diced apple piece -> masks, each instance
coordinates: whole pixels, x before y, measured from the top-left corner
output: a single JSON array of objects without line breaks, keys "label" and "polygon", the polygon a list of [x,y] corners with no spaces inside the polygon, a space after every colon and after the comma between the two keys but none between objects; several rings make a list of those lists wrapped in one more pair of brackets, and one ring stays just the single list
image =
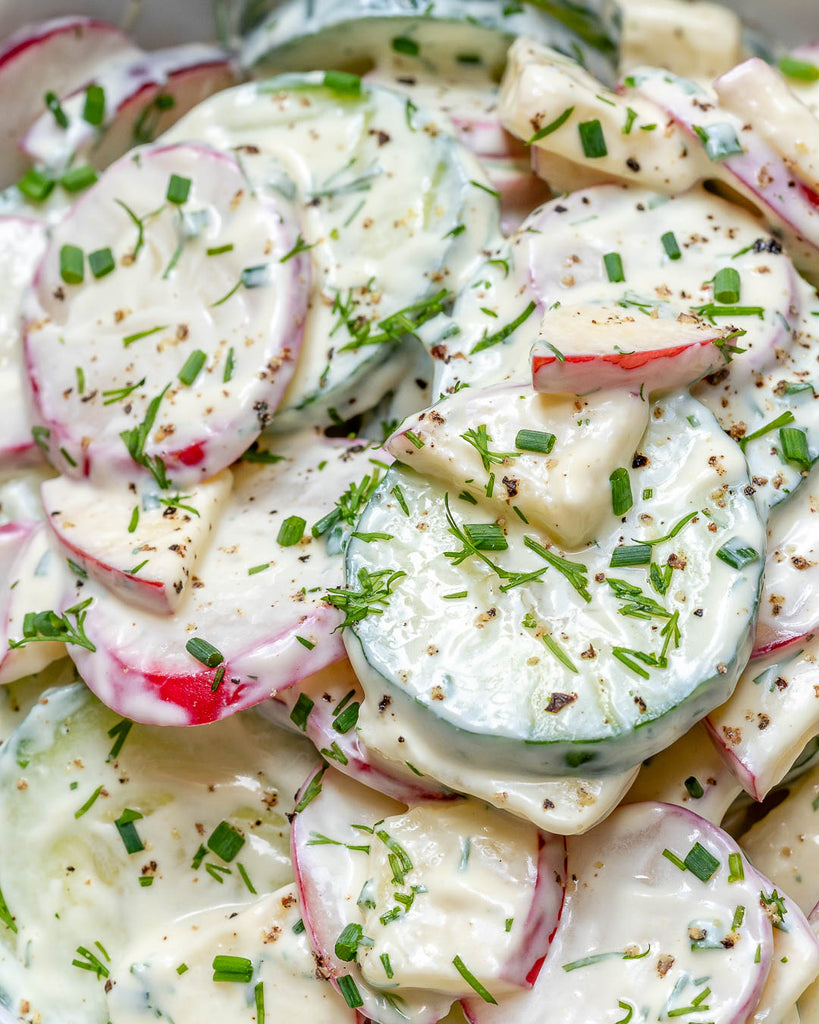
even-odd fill
[{"label": "diced apple piece", "polygon": [[[89,163],[98,169],[104,169],[133,146],[153,141],[197,104],[215,92],[235,84],[236,78],[228,56],[217,48],[201,44],[189,44],[156,51],[136,57],[124,57],[103,66],[95,77],[61,100],[61,105],[68,122],[67,127],[61,127],[48,110],[34,122],[21,141],[21,148],[33,162],[60,171],[72,163]],[[90,86],[101,88],[105,104],[98,123],[90,123],[83,115]]]},{"label": "diced apple piece", "polygon": [[239,163],[231,156],[197,143],[147,148],[112,165],[56,228],[24,305],[27,370],[50,461],[69,476],[132,480],[136,462],[163,487],[186,488],[217,473],[245,451],[272,417],[291,376],[302,340],[310,272],[293,211],[283,198],[250,193]]},{"label": "diced apple piece", "polygon": [[754,799],[761,800],[785,775],[807,742],[819,732],[819,702],[816,689],[819,684],[819,636],[808,635],[796,652],[785,658],[778,651],[749,663],[729,700],[708,715],[706,722],[718,748],[745,789]]},{"label": "diced apple piece", "polygon": [[[469,388],[406,420],[385,444],[394,457],[424,474],[449,483],[456,494],[463,490],[505,515],[519,509],[526,521],[541,527],[566,548],[576,548],[593,539],[611,513],[610,474],[634,453],[648,423],[648,404],[629,392],[608,391],[581,399],[564,395],[539,395],[524,387],[502,386],[483,389]],[[495,479],[489,488],[490,472]]]},{"label": "diced apple piece", "polygon": [[33,220],[15,217],[0,217],[0,467],[5,468],[39,460],[40,454],[31,432],[32,424],[27,402],[20,322],[20,309],[24,292],[30,284],[46,246],[46,231],[43,225]]},{"label": "diced apple piece", "polygon": [[[657,130],[664,114],[649,97],[627,100],[610,91],[570,58],[527,39],[518,39],[511,47],[499,97],[499,112],[503,125],[517,137],[577,167],[578,178],[571,183],[571,190],[603,180],[629,182],[669,194],[682,193],[702,177],[708,164],[696,147],[690,147],[684,131],[673,125]],[[586,177],[587,171],[594,177],[590,182]],[[558,186],[545,175],[554,189]]]},{"label": "diced apple piece", "polygon": [[44,94],[49,92],[59,97],[86,82],[103,63],[118,57],[136,57],[140,52],[117,26],[95,19],[70,15],[26,26],[7,39],[0,50],[0,107],[3,111],[3,127],[0,133],[0,185],[10,184],[23,174],[28,163],[17,147],[21,137],[44,109]]},{"label": "diced apple piece", "polygon": [[148,489],[141,494],[124,485],[103,488],[63,476],[44,482],[42,496],[48,522],[67,555],[86,572],[128,602],[159,614],[169,615],[176,611],[185,598],[202,552],[207,545],[231,490],[232,474],[226,469],[182,495],[164,495]]},{"label": "diced apple piece", "polygon": [[537,392],[580,394],[607,388],[624,387],[647,396],[653,392],[685,387],[727,364],[723,346],[736,333],[727,328],[719,328],[693,314],[680,314],[674,319],[645,316],[642,312],[633,313],[611,306],[561,306],[545,313],[532,354],[533,386]]}]

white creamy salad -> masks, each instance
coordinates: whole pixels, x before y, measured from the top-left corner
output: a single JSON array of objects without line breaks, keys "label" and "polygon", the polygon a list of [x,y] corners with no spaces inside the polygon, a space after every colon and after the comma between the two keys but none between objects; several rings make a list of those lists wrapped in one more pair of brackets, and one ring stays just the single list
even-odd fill
[{"label": "white creamy salad", "polygon": [[787,51],[746,30],[728,9],[698,0],[354,0],[216,1],[221,41],[146,51],[117,26],[77,15],[26,26],[0,46],[0,1010],[0,1024],[278,1024],[674,1024],[819,1024],[819,39]]}]

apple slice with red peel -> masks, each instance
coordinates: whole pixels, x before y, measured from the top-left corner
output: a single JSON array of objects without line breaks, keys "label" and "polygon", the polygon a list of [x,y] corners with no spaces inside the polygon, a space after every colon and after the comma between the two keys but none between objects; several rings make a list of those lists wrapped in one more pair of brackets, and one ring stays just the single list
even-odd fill
[{"label": "apple slice with red peel", "polygon": [[[17,147],[20,139],[29,126],[44,112],[44,94],[51,93],[59,97],[80,86],[96,73],[97,68],[115,58],[137,57],[141,52],[118,27],[100,20],[79,16],[68,16],[26,26],[7,39],[0,50],[0,107],[4,112],[0,143],[0,185],[10,184],[25,172],[29,163]],[[46,112],[53,122],[53,114]]]},{"label": "apple slice with red peel", "polygon": [[32,424],[27,399],[20,322],[20,309],[24,292],[30,284],[46,246],[46,228],[37,221],[15,217],[0,217],[0,468],[4,469],[39,461],[41,454],[31,433]]},{"label": "apple slice with red peel", "polygon": [[183,603],[203,550],[207,545],[231,490],[232,476],[230,470],[224,470],[209,480],[204,481],[184,495],[157,494],[154,488],[140,494],[125,484],[104,488],[63,476],[46,481],[41,492],[47,520],[64,552],[84,571],[127,602],[161,615],[171,615]]},{"label": "apple slice with red peel", "polygon": [[287,719],[286,726],[300,730],[311,740],[324,758],[331,762],[337,770],[357,781],[393,799],[408,803],[419,800],[450,799],[456,798],[451,790],[405,763],[396,763],[381,756],[365,744],[356,728],[364,694],[349,660],[345,658],[314,674],[297,685],[281,691],[269,704],[280,704],[275,720]]},{"label": "apple slice with red peel", "polygon": [[756,800],[761,801],[786,774],[808,741],[819,733],[819,702],[816,688],[819,684],[819,636],[809,634],[796,651],[788,656],[776,651],[749,663],[729,700],[709,714],[705,721],[718,749],[745,790]]},{"label": "apple slice with red peel", "polygon": [[[45,429],[39,432],[53,464],[73,477],[133,479],[136,461],[163,486],[186,488],[219,472],[242,454],[271,419],[292,374],[302,339],[310,269],[293,211],[281,197],[251,194],[239,164],[233,157],[197,143],[141,149],[112,165],[54,230],[47,251],[24,302],[26,362],[37,415]],[[77,266],[66,269],[66,252]]]},{"label": "apple slice with red peel", "polygon": [[[126,55],[101,67],[95,77],[61,99],[62,109],[68,121],[67,127],[61,127],[48,110],[34,122],[21,140],[21,148],[33,163],[59,171],[73,163],[89,163],[101,171],[135,145],[153,141],[196,105],[215,92],[235,84],[236,78],[229,56],[218,48],[202,44],[187,44],[135,56]],[[84,116],[88,90],[92,86],[102,90],[104,105],[99,124],[89,122]]]},{"label": "apple slice with red peel", "polygon": [[646,316],[642,312],[633,313],[616,306],[561,306],[545,313],[532,352],[533,386],[537,392],[583,394],[594,390],[621,387],[644,394],[684,387],[723,367],[727,362],[724,347],[737,332],[729,328],[721,328],[691,313],[681,313],[674,319]]},{"label": "apple slice with red peel", "polygon": [[31,642],[21,646],[11,646],[26,636],[28,614],[55,610],[68,583],[69,571],[44,523],[26,521],[0,525],[0,563],[2,583],[0,590],[0,678],[0,684],[8,683],[41,670],[65,654],[65,643],[55,641]]},{"label": "apple slice with red peel", "polygon": [[695,1019],[745,1024],[756,1007],[771,966],[773,948],[772,923],[759,897],[767,881],[751,866],[729,835],[688,810],[662,803],[640,803],[620,808],[588,834],[567,839],[567,877],[571,878],[557,930],[532,990],[503,998],[496,1006],[474,996],[462,1004],[471,1024],[533,1024],[557,1018],[565,1024],[635,1020]]},{"label": "apple slice with red peel", "polygon": [[343,616],[327,599],[328,591],[342,589],[344,578],[342,539],[334,533],[312,536],[312,527],[335,513],[337,500],[372,471],[369,446],[362,442],[318,440],[311,431],[289,438],[286,456],[258,450],[232,469],[235,484],[192,579],[188,593],[173,616],[157,615],[127,603],[95,580],[78,578],[64,594],[63,608],[91,598],[85,613],[85,631],[96,650],[69,644],[69,651],[85,681],[103,702],[127,718],[153,724],[194,725],[214,721],[268,698],[345,656],[339,627]]},{"label": "apple slice with red peel", "polygon": [[774,510],[768,524],[768,542],[764,580],[752,658],[757,658],[802,640],[819,626],[819,482],[819,471],[814,470],[799,490]]},{"label": "apple slice with red peel", "polygon": [[[531,825],[515,820],[472,800],[413,804],[409,811],[328,769],[311,777],[301,792],[291,835],[292,854],[305,922],[321,960],[342,987],[353,982],[363,1002],[362,1011],[381,1024],[402,1020],[437,1022],[454,998],[471,991],[471,984],[457,962],[499,994],[532,985],[532,973],[547,950],[563,902],[564,840],[543,836]],[[339,949],[338,936],[352,924],[370,938],[350,954]],[[454,925],[443,937],[438,923],[443,912]]]}]

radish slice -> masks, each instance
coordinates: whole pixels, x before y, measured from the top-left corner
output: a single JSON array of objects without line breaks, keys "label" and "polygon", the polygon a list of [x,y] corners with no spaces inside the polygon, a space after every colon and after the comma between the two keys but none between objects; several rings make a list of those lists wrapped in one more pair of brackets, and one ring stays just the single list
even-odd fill
[{"label": "radish slice", "polygon": [[[540,839],[537,830],[470,801],[414,805],[406,814],[329,769],[309,779],[297,808],[309,801],[294,822],[292,835],[293,857],[301,893],[305,921],[320,957],[337,979],[349,972],[360,990],[365,1014],[387,1024],[401,1012],[413,1020],[438,1020],[456,995],[470,993],[470,984],[453,961],[460,960],[500,993],[531,984],[527,979],[534,964],[545,954],[563,899],[564,841]],[[343,957],[335,943],[348,925],[358,925],[371,941]],[[457,921],[447,940],[439,925],[443,912]]]},{"label": "radish slice", "polygon": [[819,976],[819,941],[808,919],[795,902],[788,896],[775,890],[773,884],[766,879],[764,892],[771,895],[776,891],[776,899],[769,904],[775,924],[773,931],[773,953],[770,972],[753,1015],[748,1017],[748,1024],[771,1024],[785,1020],[786,1015],[806,989]]},{"label": "radish slice", "polygon": [[25,639],[28,614],[58,609],[61,595],[68,584],[70,575],[46,526],[37,522],[20,522],[0,526],[0,554],[2,587],[0,594],[0,684],[5,684],[37,672],[66,653],[63,642],[32,642],[20,647],[10,645]]},{"label": "radish slice", "polygon": [[641,67],[625,78],[626,96],[642,96],[657,102],[688,134],[694,146],[699,136],[704,151],[712,160],[710,177],[722,180],[754,204],[781,235],[797,267],[809,276],[819,274],[819,198],[814,190],[799,180],[794,168],[754,131],[752,124],[716,104],[713,93],[662,70]]},{"label": "radish slice", "polygon": [[819,703],[817,697],[819,682],[819,637],[808,634],[796,652],[783,660],[780,651],[750,662],[730,699],[707,716],[706,723],[718,748],[745,789],[754,799],[761,800],[785,775],[807,742],[819,732]]},{"label": "radish slice", "polygon": [[171,615],[185,599],[191,579],[231,490],[232,476],[229,470],[225,470],[192,489],[189,494],[164,497],[152,487],[139,494],[134,485],[102,489],[87,482],[61,477],[46,481],[42,488],[42,498],[47,520],[63,549],[76,565],[125,601],[158,614]]},{"label": "radish slice", "polygon": [[349,661],[345,658],[311,676],[297,685],[284,690],[269,703],[279,705],[288,726],[302,730],[315,745],[321,755],[339,771],[357,781],[392,798],[406,803],[452,797],[451,791],[429,778],[424,778],[414,765],[394,762],[380,756],[363,741],[356,726],[364,697],[361,687]]},{"label": "radish slice", "polygon": [[16,466],[39,459],[39,453],[32,437],[30,415],[25,397],[24,369],[20,331],[20,307],[24,292],[31,282],[46,245],[45,227],[33,220],[11,217],[0,219],[0,467]]},{"label": "radish slice", "polygon": [[114,58],[136,57],[140,52],[117,26],[93,18],[70,16],[50,20],[24,27],[6,40],[0,52],[0,105],[4,112],[0,165],[0,184],[10,184],[26,170],[27,162],[17,148],[20,137],[43,111],[44,91],[52,92],[58,97],[79,86],[103,64]]},{"label": "radish slice", "polygon": [[819,472],[815,469],[797,493],[775,509],[768,524],[768,543],[764,581],[753,657],[759,657],[794,642],[819,627]]},{"label": "radish slice", "polygon": [[[21,147],[31,161],[59,172],[72,163],[89,163],[102,170],[135,145],[153,141],[193,107],[213,93],[235,84],[235,77],[228,56],[217,48],[201,44],[190,44],[155,51],[137,56],[125,55],[102,66],[94,78],[61,99],[62,110],[68,119],[67,127],[61,127],[48,110],[37,119],[22,138]],[[91,124],[83,116],[89,86],[102,88],[105,102],[101,124]]]},{"label": "radish slice", "polygon": [[[691,1006],[683,1019],[741,1024],[756,1007],[771,965],[773,943],[771,921],[759,901],[766,882],[742,856],[734,841],[725,833],[689,811],[663,804],[647,803],[620,808],[590,834],[568,839],[568,887],[559,925],[546,959],[532,991],[508,997],[494,1007],[474,997],[463,1005],[472,1024],[533,1024],[548,1019],[556,1006],[565,1024],[620,1021],[624,1019],[664,1020]],[[732,882],[732,864],[744,867],[744,877]],[[738,907],[745,907],[740,925]]]},{"label": "radish slice", "polygon": [[[297,226],[283,201],[250,194],[240,166],[233,158],[201,145],[183,145],[141,150],[113,165],[57,228],[24,305],[28,372],[51,461],[69,475],[104,480],[111,474],[131,480],[137,458],[162,486],[186,487],[221,470],[245,450],[271,418],[293,370],[301,339],[309,275],[306,257],[297,250]],[[90,254],[84,284],[66,283],[60,261],[67,245]],[[116,268],[94,280],[91,254],[115,260]],[[175,181],[186,196],[165,197]]]},{"label": "radish slice", "polygon": [[[92,598],[84,628],[96,648],[95,652],[73,644],[69,652],[89,686],[107,705],[134,720],[158,724],[198,724],[219,719],[265,699],[343,657],[343,644],[337,631],[340,614],[324,600],[328,588],[339,588],[344,580],[338,535],[330,533],[331,543],[311,535],[311,527],[334,511],[334,501],[372,470],[367,446],[360,443],[317,441],[309,434],[290,439],[287,456],[252,453],[255,463],[242,463],[234,469],[234,488],[192,579],[189,593],[172,618],[133,608],[93,580],[79,579],[64,601],[67,606]],[[185,647],[193,637],[208,642],[224,660],[206,665]],[[303,537],[287,536],[294,527],[297,536],[303,519]]]},{"label": "radish slice", "polygon": [[727,365],[722,346],[735,334],[728,328],[720,328],[692,314],[680,314],[675,320],[647,317],[640,313],[629,313],[616,306],[590,306],[572,307],[562,305],[544,315],[532,353],[533,386],[537,392],[581,394],[611,387],[622,387],[643,394],[686,386]]},{"label": "radish slice", "polygon": [[[674,194],[686,191],[702,177],[708,162],[696,149],[688,146],[685,132],[673,125],[665,131],[640,130],[655,124],[662,115],[650,97],[628,102],[608,89],[571,58],[527,39],[518,38],[511,47],[499,97],[499,114],[504,127],[533,148],[555,155],[582,175],[588,171],[599,180],[620,181]],[[592,148],[583,133],[595,123],[603,144]],[[572,183],[572,190],[589,182]]]},{"label": "radish slice", "polygon": [[[638,768],[604,776],[547,776],[531,777],[520,772],[504,774],[484,766],[479,759],[465,762],[437,743],[411,705],[399,707],[389,694],[381,692],[378,702],[363,701],[357,727],[359,739],[368,750],[398,768],[405,764],[411,751],[412,768],[458,792],[472,796],[555,835],[579,834],[587,831],[608,815],[625,795],[636,776]],[[366,672],[366,667],[359,666],[359,671]]]},{"label": "radish slice", "polygon": [[[296,888],[293,884],[258,897],[251,905],[226,915],[224,906],[187,915],[180,920],[155,926],[147,935],[140,935],[111,968],[112,988],[108,995],[108,1015],[119,1024],[141,1024],[148,998],[153,1016],[180,1022],[192,1020],[197,1014],[221,1021],[236,1021],[248,1018],[248,989],[252,995],[260,984],[263,989],[265,1015],[268,1020],[308,1021],[312,1024],[355,1024],[362,1020],[330,987],[319,972],[301,920]],[[232,956],[250,960],[253,970],[249,984],[213,984],[215,956]],[[179,964],[184,962],[186,970],[180,974]]]},{"label": "radish slice", "polygon": [[638,776],[623,802],[628,804],[644,801],[654,801],[686,807],[715,825],[719,825],[733,802],[743,789],[720,756],[704,725],[698,723],[676,742],[643,763]]}]

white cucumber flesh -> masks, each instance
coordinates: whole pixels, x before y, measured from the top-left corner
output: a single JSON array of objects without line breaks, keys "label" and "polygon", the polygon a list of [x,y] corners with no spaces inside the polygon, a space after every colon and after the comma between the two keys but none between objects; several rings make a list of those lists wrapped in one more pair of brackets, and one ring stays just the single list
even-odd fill
[{"label": "white cucumber flesh", "polygon": [[[570,1024],[592,1020],[606,1024],[628,1019],[662,1020],[681,1016],[690,1021],[744,1024],[756,1007],[771,966],[773,943],[771,920],[760,902],[760,892],[769,897],[766,880],[753,869],[729,835],[689,811],[661,803],[642,803],[618,809],[592,833],[567,840],[569,886],[557,931],[533,990],[506,999],[496,1007],[472,997],[465,1006],[471,1024],[534,1024],[548,1018],[551,1008],[559,1005],[561,1018]],[[743,877],[732,881],[735,866],[742,866]]]},{"label": "white cucumber flesh", "polygon": [[[287,456],[255,451],[254,462],[243,462],[233,467],[234,486],[191,581],[187,594],[173,616],[157,615],[129,604],[93,579],[78,579],[63,600],[65,608],[92,599],[85,612],[84,629],[95,649],[70,644],[70,653],[84,679],[107,705],[135,720],[158,724],[198,724],[209,722],[259,702],[343,657],[344,647],[336,628],[341,614],[325,600],[328,589],[339,588],[343,580],[343,559],[335,535],[313,537],[312,526],[334,511],[336,501],[352,486],[374,472],[367,444],[316,439],[311,432],[289,441]],[[209,645],[199,658],[187,648],[195,638]]]},{"label": "white cucumber flesh", "polygon": [[105,488],[63,476],[44,481],[41,491],[46,519],[62,549],[78,569],[99,581],[124,600],[158,614],[171,615],[183,602],[201,556],[231,491],[232,477],[229,469],[192,488],[184,495],[166,496],[149,486],[140,494],[136,483]]},{"label": "white cucumber flesh", "polygon": [[[137,937],[205,909],[226,906],[237,910],[257,900],[244,880],[239,865],[258,893],[271,892],[293,879],[288,847],[288,819],[298,781],[316,765],[313,749],[297,737],[288,737],[251,712],[201,731],[135,726],[103,707],[81,683],[48,691],[0,750],[3,831],[0,837],[0,886],[16,927],[14,933],[3,923],[4,942],[0,945],[0,983],[5,1005],[19,1006],[26,999],[34,1012],[58,1024],[107,1016],[105,978],[72,965],[73,960],[85,961],[77,946],[92,950],[109,972]],[[19,857],[20,843],[29,844],[27,857]]]},{"label": "white cucumber flesh", "polygon": [[[298,227],[289,206],[280,198],[252,196],[237,160],[201,144],[144,148],[112,165],[53,231],[48,249],[24,303],[26,364],[43,438],[52,462],[68,475],[103,480],[110,476],[131,478],[136,460],[164,486],[184,487],[215,474],[245,451],[271,418],[294,367],[300,345],[310,272],[304,254],[297,251]],[[79,282],[65,270],[66,250],[73,255]]]},{"label": "white cucumber flesh", "polygon": [[[426,480],[405,469],[391,470],[363,514],[357,530],[366,535],[387,534],[369,544],[353,539],[347,550],[347,585],[350,591],[375,593],[379,614],[365,616],[345,630],[346,647],[369,700],[379,701],[385,693],[408,698],[424,709],[427,729],[453,757],[521,776],[546,774],[607,773],[628,769],[672,742],[729,695],[749,654],[764,553],[764,530],[747,487],[744,458],[703,406],[682,393],[650,405],[649,427],[629,465],[620,467],[635,502],[624,514],[610,516],[593,543],[578,551],[556,545],[511,510],[502,515],[459,494],[460,488]],[[489,531],[499,546],[471,554],[462,539]],[[644,563],[627,568],[619,561],[640,543]]]},{"label": "white cucumber flesh", "polygon": [[389,369],[398,341],[440,309],[468,276],[481,249],[497,231],[497,199],[474,156],[433,124],[432,117],[392,91],[328,73],[284,76],[231,89],[207,101],[176,125],[167,138],[174,140],[199,139],[220,149],[236,151],[253,188],[265,196],[289,185],[300,208],[302,245],[312,264],[312,280],[300,359],[272,428],[282,431],[363,412],[396,384],[396,374]]}]

